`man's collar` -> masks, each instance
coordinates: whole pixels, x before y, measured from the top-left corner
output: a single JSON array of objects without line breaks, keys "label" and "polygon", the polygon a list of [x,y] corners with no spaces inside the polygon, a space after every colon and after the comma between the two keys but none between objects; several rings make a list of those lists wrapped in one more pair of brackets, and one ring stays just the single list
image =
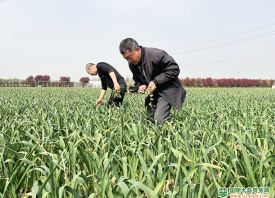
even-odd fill
[{"label": "man's collar", "polygon": [[145,49],[141,46],[140,45],[141,53],[141,59],[139,64],[137,65],[144,65],[145,63]]}]

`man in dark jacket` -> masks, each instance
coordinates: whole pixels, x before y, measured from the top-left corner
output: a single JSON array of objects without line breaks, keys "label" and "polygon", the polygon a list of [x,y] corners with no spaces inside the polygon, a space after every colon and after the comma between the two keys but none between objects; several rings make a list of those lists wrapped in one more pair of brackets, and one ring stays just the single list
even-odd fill
[{"label": "man in dark jacket", "polygon": [[112,93],[108,102],[109,106],[118,106],[122,103],[126,90],[127,87],[123,77],[120,75],[116,69],[107,63],[103,62],[96,63],[98,64],[88,63],[86,66],[86,70],[88,74],[92,75],[96,75],[98,74],[101,80],[102,89],[99,97],[96,102],[97,106],[102,104],[103,102],[104,97],[106,93],[107,87],[111,88],[112,89]]},{"label": "man in dark jacket", "polygon": [[186,92],[183,88],[178,77],[180,70],[178,65],[173,58],[164,51],[159,49],[153,48],[149,48],[140,46],[134,39],[130,38],[125,38],[120,44],[119,48],[120,52],[124,58],[128,61],[130,69],[133,74],[133,79],[135,82],[135,86],[137,86],[140,93],[150,92],[150,95],[146,98],[145,103],[146,108],[148,113],[159,123],[161,123],[166,120],[169,116],[172,106],[179,110],[182,106],[185,98]]}]

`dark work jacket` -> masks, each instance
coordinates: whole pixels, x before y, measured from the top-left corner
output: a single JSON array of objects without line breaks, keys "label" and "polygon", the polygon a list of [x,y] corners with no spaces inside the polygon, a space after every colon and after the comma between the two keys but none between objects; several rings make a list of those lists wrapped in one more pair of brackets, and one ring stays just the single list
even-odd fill
[{"label": "dark work jacket", "polygon": [[141,60],[139,64],[135,65],[130,63],[129,66],[133,74],[133,79],[135,82],[135,86],[139,87],[141,85],[148,85],[150,81],[155,82],[157,88],[153,95],[160,94],[168,103],[172,105],[179,110],[181,108],[185,98],[186,92],[182,86],[178,77],[180,70],[178,65],[173,58],[164,51],[159,49],[153,48],[141,47]]}]

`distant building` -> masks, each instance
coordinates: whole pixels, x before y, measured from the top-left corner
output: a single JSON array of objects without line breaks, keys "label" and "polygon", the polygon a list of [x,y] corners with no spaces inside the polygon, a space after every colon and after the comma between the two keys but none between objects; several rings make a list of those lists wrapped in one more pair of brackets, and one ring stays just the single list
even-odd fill
[{"label": "distant building", "polygon": [[100,88],[101,86],[101,81],[98,79],[93,79],[95,80],[90,80],[89,85],[89,87],[96,88]]},{"label": "distant building", "polygon": [[73,87],[81,87],[82,85],[82,84],[78,82],[74,82],[73,85]]}]

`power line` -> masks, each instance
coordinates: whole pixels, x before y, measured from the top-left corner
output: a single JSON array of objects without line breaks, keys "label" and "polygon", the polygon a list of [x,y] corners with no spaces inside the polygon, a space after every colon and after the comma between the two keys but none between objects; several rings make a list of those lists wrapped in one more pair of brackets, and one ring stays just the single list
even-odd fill
[{"label": "power line", "polygon": [[221,40],[222,40],[235,37],[245,34],[252,32],[256,32],[255,31],[269,27],[275,26],[275,23],[270,23],[272,24],[269,24],[258,27],[251,29],[241,32],[233,34],[226,36],[225,36],[215,39],[200,43],[196,44],[187,45],[179,47],[172,48],[168,49],[169,51],[176,50],[180,49],[189,48],[202,45],[214,42]]},{"label": "power line", "polygon": [[236,45],[241,44],[245,42],[249,42],[255,40],[264,38],[269,36],[273,36],[275,33],[275,29],[274,31],[262,33],[262,34],[253,35],[253,37],[248,37],[233,41],[225,43],[213,45],[211,46],[203,47],[195,49],[188,50],[175,52],[170,54],[179,54],[195,52],[209,50],[209,49],[213,49],[230,45]]},{"label": "power line", "polygon": [[232,61],[244,58],[248,58],[253,57],[260,55],[267,55],[265,54],[275,55],[275,51],[271,51],[267,52],[257,53],[240,56],[234,57],[229,57],[221,59],[207,60],[203,61],[191,62],[186,61],[184,64],[185,65],[195,64],[210,63],[220,62],[227,61]]}]

